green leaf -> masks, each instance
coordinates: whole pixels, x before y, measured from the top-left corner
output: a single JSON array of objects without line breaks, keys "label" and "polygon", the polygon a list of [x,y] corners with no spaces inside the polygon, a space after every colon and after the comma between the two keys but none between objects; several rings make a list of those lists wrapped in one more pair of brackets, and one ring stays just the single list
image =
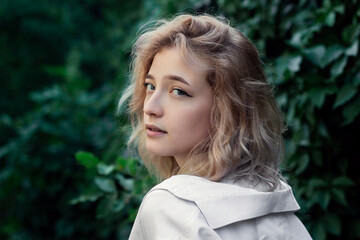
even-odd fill
[{"label": "green leaf", "polygon": [[329,133],[326,126],[322,121],[319,125],[318,123],[318,130],[321,135],[322,136],[327,138],[329,137]]},{"label": "green leaf", "polygon": [[308,91],[309,97],[311,101],[317,108],[321,108],[324,102],[327,92],[322,89],[317,88],[313,88]]},{"label": "green leaf", "polygon": [[349,57],[345,56],[343,57],[334,64],[331,69],[331,74],[334,78],[335,77],[343,73],[343,71],[347,63],[348,58]]},{"label": "green leaf", "polygon": [[342,124],[345,125],[346,125],[352,122],[357,116],[360,112],[360,96],[359,96],[348,105],[343,109],[343,115],[345,119],[345,122]]},{"label": "green leaf", "polygon": [[120,157],[116,159],[116,163],[118,164],[118,168],[121,170],[125,169],[126,168],[128,164],[128,160],[122,157]]},{"label": "green leaf", "polygon": [[327,186],[328,186],[328,184],[326,180],[319,178],[313,178],[309,180],[309,187],[313,189],[323,188]]},{"label": "green leaf", "polygon": [[312,232],[312,236],[314,237],[314,240],[326,240],[326,232],[325,228],[322,223],[318,221],[315,226]]},{"label": "green leaf", "polygon": [[130,159],[128,164],[129,172],[131,175],[135,175],[137,170],[136,159]]},{"label": "green leaf", "polygon": [[285,146],[286,150],[285,152],[286,156],[287,160],[288,159],[294,155],[296,151],[296,144],[291,139],[287,139]]},{"label": "green leaf", "polygon": [[300,69],[300,65],[302,61],[302,56],[296,56],[291,58],[290,59],[290,60],[288,64],[288,68],[291,72],[295,72],[294,73],[299,71]]},{"label": "green leaf", "polygon": [[12,152],[17,151],[18,147],[19,146],[15,143],[17,142],[12,141],[10,142],[5,145],[0,147],[0,159],[6,155]]},{"label": "green leaf", "polygon": [[[308,44],[309,40],[313,37],[314,33],[319,31],[321,26],[319,25],[321,24],[317,24],[308,28],[302,29],[296,32],[292,35],[292,37],[288,43],[289,44],[294,47],[297,48],[301,48],[307,44]],[[303,13],[307,14],[306,13],[305,10]]]},{"label": "green leaf", "polygon": [[330,192],[326,191],[320,191],[319,194],[318,198],[318,202],[321,207],[324,211],[327,210],[331,197],[331,196]]},{"label": "green leaf", "polygon": [[331,188],[331,193],[335,200],[339,203],[345,206],[347,206],[347,203],[344,190],[337,188],[333,188],[332,190]]},{"label": "green leaf", "polygon": [[281,108],[286,106],[288,98],[286,97],[288,97],[287,94],[283,94],[285,93],[278,95],[276,96],[276,100],[278,104],[280,107]]},{"label": "green leaf", "polygon": [[336,186],[337,187],[346,187],[353,186],[355,184],[352,180],[345,176],[341,176],[336,178],[332,181],[332,185]]},{"label": "green leaf", "polygon": [[320,67],[322,66],[322,62],[326,52],[326,48],[322,45],[318,45],[304,50],[303,50],[305,57],[311,62],[315,65]]},{"label": "green leaf", "polygon": [[295,47],[301,47],[303,46],[303,42],[301,38],[302,38],[303,33],[300,30],[299,32],[295,32],[292,36],[291,41],[290,39],[289,44]]},{"label": "green leaf", "polygon": [[279,76],[283,76],[287,68],[287,62],[288,58],[284,56],[281,56],[276,59],[276,63],[275,68],[276,66],[276,72]]},{"label": "green leaf", "polygon": [[326,16],[325,20],[325,24],[330,27],[332,27],[333,26],[335,22],[336,16],[335,12],[331,12]]},{"label": "green leaf", "polygon": [[306,127],[302,127],[302,129],[300,129],[294,133],[293,138],[294,141],[297,145],[302,146],[308,146],[309,144],[309,129]]},{"label": "green leaf", "polygon": [[295,101],[290,101],[289,109],[288,110],[286,116],[286,120],[287,122],[291,122],[294,121],[294,118],[296,110],[296,106]]},{"label": "green leaf", "polygon": [[125,205],[124,201],[122,200],[124,199],[119,199],[115,201],[113,208],[113,212],[119,212],[124,209]]},{"label": "green leaf", "polygon": [[138,209],[130,209],[129,214],[129,220],[133,222],[135,219],[137,215],[138,211]]},{"label": "green leaf", "polygon": [[108,178],[100,177],[96,177],[94,181],[96,185],[97,186],[103,191],[107,193],[112,193],[116,192],[116,186],[113,180]]},{"label": "green leaf", "polygon": [[134,187],[134,179],[128,178],[126,178],[120,174],[116,174],[115,177],[118,180],[119,184],[127,190],[130,191],[132,191]]},{"label": "green leaf", "polygon": [[307,167],[310,161],[310,159],[308,155],[307,154],[303,154],[299,160],[298,168],[296,169],[295,174],[298,175],[302,173]]},{"label": "green leaf", "polygon": [[47,88],[41,91],[35,91],[30,93],[29,96],[30,99],[35,102],[41,103],[54,99],[60,98],[60,97],[62,94],[62,89],[58,85],[54,85],[49,88]]},{"label": "green leaf", "polygon": [[276,69],[276,73],[281,76],[282,76],[286,73],[285,72],[287,69],[294,73],[294,72],[298,72],[300,69],[300,65],[302,61],[302,56],[298,55],[292,55],[284,54],[276,59],[276,66],[275,64]]},{"label": "green leaf", "polygon": [[347,27],[346,27],[342,34],[343,38],[344,41],[349,44],[353,42],[356,38],[358,38],[360,31],[360,25],[357,25],[359,24],[355,22]]},{"label": "green leaf", "polygon": [[117,196],[118,195],[114,193],[106,196],[101,200],[97,207],[96,212],[96,217],[99,219],[107,217],[112,212]]},{"label": "green leaf", "polygon": [[58,66],[48,65],[44,65],[43,64],[42,69],[45,73],[51,74],[49,75],[64,77],[66,75],[66,71],[64,66],[60,65]]},{"label": "green leaf", "polygon": [[358,72],[355,76],[353,80],[353,83],[356,88],[360,83],[360,72]]},{"label": "green leaf", "polygon": [[84,166],[88,169],[93,168],[95,168],[99,162],[100,162],[98,158],[93,155],[92,153],[81,151],[80,151],[75,154],[75,157],[78,163]]},{"label": "green leaf", "polygon": [[344,51],[343,47],[341,45],[337,44],[331,46],[326,49],[326,52],[321,65],[324,67],[338,58],[339,58]]},{"label": "green leaf", "polygon": [[327,231],[335,235],[340,236],[341,230],[341,222],[338,216],[334,214],[326,214],[323,218],[324,224],[325,222],[324,226],[325,226]]},{"label": "green leaf", "polygon": [[344,14],[345,9],[344,5],[340,4],[342,5],[338,5],[335,7],[333,7],[333,11],[339,13],[340,14]]},{"label": "green leaf", "polygon": [[348,56],[353,56],[355,57],[358,53],[359,46],[359,42],[357,39],[350,47],[346,49],[345,54]]},{"label": "green leaf", "polygon": [[351,85],[353,84],[346,84],[348,85],[343,86],[339,92],[337,94],[335,102],[333,107],[334,109],[342,105],[348,101],[355,96],[357,92],[357,88],[353,86]]},{"label": "green leaf", "polygon": [[7,114],[0,114],[0,126],[3,125],[7,126],[8,127],[12,126],[14,122],[14,120]]},{"label": "green leaf", "polygon": [[103,163],[99,163],[97,166],[98,173],[101,175],[108,175],[114,170],[114,166],[112,165],[107,165]]},{"label": "green leaf", "polygon": [[120,157],[116,159],[117,167],[119,170],[123,170],[127,172],[132,175],[136,174],[137,169],[136,160],[137,159],[126,159],[122,157]]},{"label": "green leaf", "polygon": [[72,205],[73,205],[84,202],[93,202],[97,200],[98,199],[103,196],[103,193],[99,192],[94,192],[96,193],[83,194],[76,198],[71,200],[70,203]]}]

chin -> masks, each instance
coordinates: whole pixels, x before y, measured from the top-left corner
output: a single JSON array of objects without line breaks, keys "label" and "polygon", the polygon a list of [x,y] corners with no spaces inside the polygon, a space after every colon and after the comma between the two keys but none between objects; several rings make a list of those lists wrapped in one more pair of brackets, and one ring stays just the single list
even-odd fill
[{"label": "chin", "polygon": [[146,148],[148,152],[157,156],[163,157],[166,156],[170,156],[165,152],[163,147],[153,146],[150,144],[146,144]]}]

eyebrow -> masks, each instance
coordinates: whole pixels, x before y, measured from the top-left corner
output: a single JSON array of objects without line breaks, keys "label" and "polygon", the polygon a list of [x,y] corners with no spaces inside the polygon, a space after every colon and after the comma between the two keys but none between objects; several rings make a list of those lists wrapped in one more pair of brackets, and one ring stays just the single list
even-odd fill
[{"label": "eyebrow", "polygon": [[[179,76],[175,75],[168,75],[164,76],[164,78],[175,81],[178,81],[190,86],[190,85],[186,80]],[[151,74],[147,74],[145,78],[148,79],[150,79],[155,80],[155,79]]]}]

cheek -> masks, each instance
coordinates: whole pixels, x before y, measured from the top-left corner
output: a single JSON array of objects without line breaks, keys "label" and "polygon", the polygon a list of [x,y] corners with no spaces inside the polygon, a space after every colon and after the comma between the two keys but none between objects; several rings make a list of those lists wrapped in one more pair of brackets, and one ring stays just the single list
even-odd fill
[{"label": "cheek", "polygon": [[[172,122],[172,125],[177,128],[178,135],[186,135],[182,137],[188,138],[188,142],[193,140],[197,141],[207,137],[210,124],[210,115],[211,107],[204,105],[206,106],[200,105],[202,106],[193,106],[186,108],[181,111],[175,111],[178,116],[177,121]],[[174,125],[176,123],[177,127]]]}]

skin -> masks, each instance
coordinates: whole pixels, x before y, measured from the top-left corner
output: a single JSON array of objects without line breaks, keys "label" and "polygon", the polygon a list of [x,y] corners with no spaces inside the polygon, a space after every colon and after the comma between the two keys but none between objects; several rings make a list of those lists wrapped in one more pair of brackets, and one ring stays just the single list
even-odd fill
[{"label": "skin", "polygon": [[205,139],[208,135],[210,124],[210,114],[213,100],[211,88],[205,78],[205,73],[183,61],[177,48],[164,48],[155,55],[153,62],[144,82],[144,86],[146,89],[146,95],[143,108],[146,133],[146,147],[149,152],[161,156],[173,156],[180,167],[186,161],[190,160],[190,152],[201,140]]}]

